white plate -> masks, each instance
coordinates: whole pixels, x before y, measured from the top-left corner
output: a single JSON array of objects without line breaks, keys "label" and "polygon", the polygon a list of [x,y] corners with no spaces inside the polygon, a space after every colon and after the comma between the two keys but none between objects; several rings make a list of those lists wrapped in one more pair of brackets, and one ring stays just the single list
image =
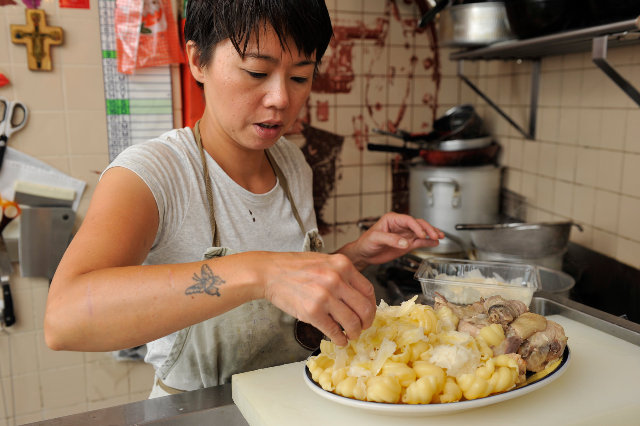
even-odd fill
[{"label": "white plate", "polygon": [[[513,390],[479,399],[439,404],[393,404],[362,401],[341,396],[324,390],[312,379],[309,369],[305,366],[304,373],[304,380],[311,390],[322,397],[334,402],[347,406],[377,413],[398,416],[418,416],[437,415],[461,411],[493,404],[519,397],[548,385],[558,378],[565,372],[570,360],[570,347],[566,346],[561,363],[556,370],[542,379]],[[317,356],[318,350],[312,354]]]}]

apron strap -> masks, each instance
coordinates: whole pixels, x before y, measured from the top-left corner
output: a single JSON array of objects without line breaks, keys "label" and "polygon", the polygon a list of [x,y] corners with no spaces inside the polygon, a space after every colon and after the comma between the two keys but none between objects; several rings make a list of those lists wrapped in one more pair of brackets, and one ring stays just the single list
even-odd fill
[{"label": "apron strap", "polygon": [[[209,173],[199,128],[200,119],[195,124],[193,131],[198,146],[203,167],[203,177],[209,209],[209,219],[211,228],[213,243],[213,247],[220,247],[220,241],[216,226],[212,189],[212,185]],[[287,181],[283,173],[273,158],[268,150],[265,151],[268,160],[291,206],[293,214],[304,237],[306,230],[299,214],[292,196],[289,189]]]},{"label": "apron strap", "polygon": [[212,236],[212,245],[219,248],[220,244],[219,236],[217,232],[216,225],[212,191],[212,185],[205,156],[199,128],[199,119],[194,126],[194,134],[199,150],[203,167],[203,177],[209,209],[209,218]]}]

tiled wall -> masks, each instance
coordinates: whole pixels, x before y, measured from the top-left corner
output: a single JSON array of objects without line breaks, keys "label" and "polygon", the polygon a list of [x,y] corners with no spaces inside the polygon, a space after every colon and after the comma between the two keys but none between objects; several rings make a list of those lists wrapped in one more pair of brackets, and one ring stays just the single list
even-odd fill
[{"label": "tiled wall", "polygon": [[[97,2],[92,0],[90,9],[61,9],[54,0],[43,0],[40,8],[46,11],[48,24],[64,28],[64,46],[52,48],[53,72],[34,72],[27,70],[26,47],[10,43],[9,25],[25,23],[24,7],[22,3],[0,7],[0,70],[12,83],[0,89],[0,96],[25,103],[31,113],[26,127],[11,138],[9,145],[87,183],[87,189],[78,212],[80,219],[84,214],[99,174],[108,162],[105,111]],[[16,324],[0,332],[0,426],[26,423],[144,399],[148,396],[152,381],[152,368],[140,362],[118,362],[108,353],[53,352],[46,347],[43,336],[43,318],[48,289],[48,279],[22,278],[15,264],[11,284],[17,320]]]},{"label": "tiled wall", "polygon": [[[459,82],[451,89],[457,91],[460,101],[474,103],[503,146],[502,164],[507,166],[506,187],[526,198],[526,221],[548,221],[572,219],[583,226],[585,232],[572,231],[571,240],[634,267],[640,268],[640,116],[640,108],[601,71],[592,63],[590,51],[542,59],[536,140],[527,140],[463,83]],[[524,128],[528,128],[531,64],[500,61],[465,63],[465,74]],[[608,62],[636,88],[640,90],[640,45],[608,50]],[[450,63],[446,74],[455,74],[454,64]]]},{"label": "tiled wall", "polygon": [[[358,219],[379,216],[391,208],[390,154],[371,152],[361,148],[368,141],[384,144],[388,139],[370,131],[394,120],[400,128],[413,131],[426,131],[434,116],[461,102],[473,102],[505,148],[502,163],[508,166],[507,187],[527,198],[528,220],[572,218],[584,225],[585,233],[572,235],[576,241],[640,268],[640,223],[634,219],[640,212],[640,109],[632,105],[610,82],[589,64],[588,55],[573,55],[544,59],[537,141],[524,140],[458,80],[447,51],[440,51],[442,78],[437,92],[432,69],[423,65],[433,54],[427,33],[412,30],[419,12],[411,1],[396,0],[397,14],[386,0],[327,0],[335,25],[377,28],[381,20],[386,23],[382,40],[353,40],[351,60],[354,77],[349,93],[312,93],[310,104],[311,125],[344,136],[334,189],[323,210],[323,218],[334,226],[325,237],[329,251],[358,236]],[[24,5],[0,7],[0,69],[13,83],[0,89],[0,96],[23,101],[31,110],[29,125],[11,140],[10,145],[88,183],[88,187],[78,213],[81,221],[99,174],[108,161],[97,2],[92,0],[90,9],[60,9],[54,0],[44,0],[41,7],[46,11],[48,23],[65,29],[65,45],[53,49],[54,71],[46,74],[27,71],[25,47],[10,44],[9,24],[24,24]],[[109,353],[52,352],[43,344],[42,323],[48,287],[46,280],[22,278],[15,272],[11,282],[18,321],[13,327],[0,333],[0,376],[1,382],[0,425],[36,421],[147,398],[153,369],[141,363],[115,361]],[[468,64],[467,75],[526,126],[529,74],[527,64],[491,63]],[[640,87],[640,47],[610,51],[610,57],[623,73]],[[318,118],[318,105],[329,105],[327,120]],[[425,94],[438,106],[424,104]]]}]

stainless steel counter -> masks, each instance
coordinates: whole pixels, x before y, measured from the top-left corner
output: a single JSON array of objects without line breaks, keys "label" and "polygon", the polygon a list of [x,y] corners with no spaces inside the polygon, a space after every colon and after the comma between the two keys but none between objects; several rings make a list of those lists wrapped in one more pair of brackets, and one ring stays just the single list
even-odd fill
[{"label": "stainless steel counter", "polygon": [[49,420],[40,422],[32,423],[33,425],[62,426],[95,425],[176,425],[199,426],[205,425],[224,426],[247,426],[248,424],[233,402],[231,395],[231,383],[219,386],[127,404]]},{"label": "stainless steel counter", "polygon": [[[225,385],[118,406],[54,419],[32,424],[49,426],[54,425],[142,425],[146,424],[163,425],[207,425],[244,426],[248,424],[233,402],[231,395],[231,384]],[[567,299],[539,292],[533,300],[531,307],[532,311],[545,315],[560,314],[636,345],[640,347],[640,324],[620,318]]]}]

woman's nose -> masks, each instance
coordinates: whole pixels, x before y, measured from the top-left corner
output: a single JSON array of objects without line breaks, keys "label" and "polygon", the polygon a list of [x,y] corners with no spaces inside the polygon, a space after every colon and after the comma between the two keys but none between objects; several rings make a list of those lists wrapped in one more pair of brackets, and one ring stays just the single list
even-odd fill
[{"label": "woman's nose", "polygon": [[274,78],[270,83],[267,89],[264,99],[266,107],[271,108],[282,109],[286,108],[289,104],[289,99],[288,86],[286,81],[278,78]]}]

